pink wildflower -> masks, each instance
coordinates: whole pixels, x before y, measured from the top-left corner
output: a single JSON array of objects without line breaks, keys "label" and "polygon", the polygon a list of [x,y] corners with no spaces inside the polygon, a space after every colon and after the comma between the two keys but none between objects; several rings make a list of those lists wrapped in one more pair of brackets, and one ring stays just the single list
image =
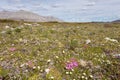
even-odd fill
[{"label": "pink wildflower", "polygon": [[78,63],[75,59],[71,59],[70,62],[66,63],[66,69],[70,70],[76,67],[78,67]]},{"label": "pink wildflower", "polygon": [[9,50],[13,52],[14,50],[15,52],[16,48],[10,48]]}]

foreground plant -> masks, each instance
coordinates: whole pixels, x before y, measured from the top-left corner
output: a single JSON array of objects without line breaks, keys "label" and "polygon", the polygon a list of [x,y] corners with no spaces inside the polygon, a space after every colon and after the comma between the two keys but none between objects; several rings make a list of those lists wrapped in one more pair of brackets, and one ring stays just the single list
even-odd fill
[{"label": "foreground plant", "polygon": [[71,70],[77,67],[78,67],[79,63],[78,65],[77,59],[76,61],[74,58],[72,58],[67,62],[66,63],[66,68],[67,70]]}]

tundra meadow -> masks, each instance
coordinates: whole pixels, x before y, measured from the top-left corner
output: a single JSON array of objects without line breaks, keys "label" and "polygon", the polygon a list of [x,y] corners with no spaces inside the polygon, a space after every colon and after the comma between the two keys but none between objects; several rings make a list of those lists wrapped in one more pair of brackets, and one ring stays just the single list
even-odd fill
[{"label": "tundra meadow", "polygon": [[19,21],[0,20],[0,80],[120,80],[120,23],[66,23],[59,23],[55,22],[43,23],[35,23]]}]

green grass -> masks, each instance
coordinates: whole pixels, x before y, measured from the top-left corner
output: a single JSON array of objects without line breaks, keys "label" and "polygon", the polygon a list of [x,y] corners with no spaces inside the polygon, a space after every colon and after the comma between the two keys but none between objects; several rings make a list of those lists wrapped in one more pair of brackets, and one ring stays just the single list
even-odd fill
[{"label": "green grass", "polygon": [[[114,58],[114,54],[120,54],[120,24],[118,23],[66,23],[58,23],[54,22],[48,23],[28,23],[33,25],[30,26],[28,25],[23,24],[28,22],[22,22],[8,21],[4,20],[6,21],[1,21],[0,26],[0,79],[7,80],[119,80],[120,78],[120,59]],[[72,58],[73,58],[77,60],[79,64],[80,65],[72,70],[67,70],[65,67],[66,63]],[[107,37],[114,39],[115,39],[119,42],[118,43],[110,41],[105,41],[107,40],[103,39]],[[87,38],[91,40],[91,43],[87,44],[86,43]],[[10,51],[10,48],[14,48],[17,50],[13,51]],[[6,24],[10,26],[10,28],[5,28]],[[48,73],[47,74],[46,69],[50,69]]]}]

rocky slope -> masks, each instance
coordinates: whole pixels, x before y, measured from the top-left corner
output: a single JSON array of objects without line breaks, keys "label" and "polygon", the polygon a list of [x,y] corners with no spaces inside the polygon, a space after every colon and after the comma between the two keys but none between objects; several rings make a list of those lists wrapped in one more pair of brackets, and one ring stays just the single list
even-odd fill
[{"label": "rocky slope", "polygon": [[55,21],[59,22],[63,21],[59,19],[51,16],[42,16],[35,13],[28,11],[20,10],[18,11],[1,11],[0,14],[0,19],[4,19],[17,20],[21,20],[33,22],[48,22]]}]

